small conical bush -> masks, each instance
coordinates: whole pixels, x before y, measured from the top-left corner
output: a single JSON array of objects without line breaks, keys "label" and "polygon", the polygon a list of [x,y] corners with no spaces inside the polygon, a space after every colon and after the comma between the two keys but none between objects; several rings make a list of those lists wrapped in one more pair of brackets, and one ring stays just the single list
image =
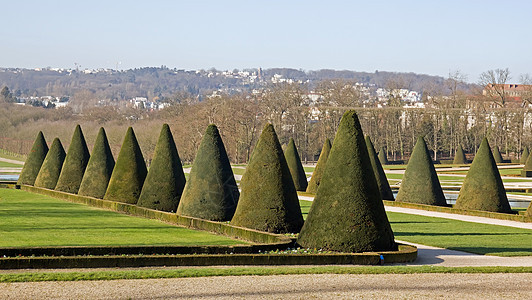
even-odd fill
[{"label": "small conical bush", "polygon": [[532,201],[529,205],[529,206],[526,212],[525,211],[525,216],[532,217]]},{"label": "small conical bush", "polygon": [[190,172],[188,180],[178,207],[177,214],[215,221],[230,221],[235,212],[239,197],[239,192],[225,148],[219,132],[216,126],[212,124],[207,127],[200,145]]},{"label": "small conical bush", "polygon": [[[155,148],[153,159],[141,192],[137,205],[157,210],[172,212],[176,212],[186,181],[181,162],[172,134],[168,125],[164,124],[161,130],[158,141]],[[208,185],[203,187],[207,189]]]},{"label": "small conical bush", "polygon": [[382,166],[383,165],[388,165],[389,163],[387,156],[386,151],[384,147],[381,147],[381,148],[378,154],[378,158]]},{"label": "small conical bush", "polygon": [[525,147],[523,151],[521,156],[520,161],[521,164],[525,164],[529,156],[529,151],[528,147]]},{"label": "small conical bush", "polygon": [[22,185],[22,184],[29,185],[34,185],[37,176],[49,149],[46,142],[42,131],[39,132],[34,142],[30,152],[27,157],[19,177],[17,184]]},{"label": "small conical bush", "polygon": [[289,142],[284,152],[285,158],[287,163],[294,182],[295,187],[297,191],[305,191],[308,185],[306,175],[303,167],[296,147],[293,139],[290,138]]},{"label": "small conical bush", "polygon": [[329,155],[323,178],[297,241],[303,247],[345,252],[385,251],[396,249],[393,233],[387,217],[372,167],[361,127],[355,111],[349,110],[343,115]]},{"label": "small conical bush", "polygon": [[231,222],[234,225],[275,233],[298,233],[303,223],[303,219],[296,190],[280,144],[272,124],[266,124],[258,141],[241,181],[241,194],[236,210]]},{"label": "small conical bush", "polygon": [[35,181],[34,186],[44,188],[50,189],[54,189],[58,180],[65,158],[66,154],[62,145],[59,139],[55,137],[37,176]]},{"label": "small conical bush", "polygon": [[532,155],[528,155],[528,157],[524,164],[523,170],[525,174],[525,177],[529,177],[527,176],[526,175],[526,171],[530,172],[528,173],[532,172]]},{"label": "small conical bush", "polygon": [[467,160],[465,154],[461,145],[460,144],[457,148],[453,162],[453,164],[467,164]]},{"label": "small conical bush", "polygon": [[78,191],[87,165],[90,157],[89,151],[81,129],[80,125],[77,125],[74,132],[59,178],[55,190],[76,194]]},{"label": "small conical bush", "polygon": [[311,193],[316,193],[321,181],[328,157],[331,147],[331,141],[327,138],[324,143],[318,160],[315,168],[311,178],[308,184],[306,192]]},{"label": "small conical bush", "polygon": [[477,152],[464,181],[456,202],[455,208],[505,213],[512,213],[503,184],[501,177],[490,149],[488,141],[485,137]]},{"label": "small conical bush", "polygon": [[394,200],[393,193],[391,189],[388,181],[379,159],[376,153],[370,138],[368,135],[365,139],[370,160],[379,189],[383,200]]},{"label": "small conical bush", "polygon": [[140,195],[143,184],[147,174],[147,168],[142,153],[133,130],[130,126],[126,133],[124,140],[111,176],[107,190],[104,196],[104,200],[109,200],[128,203],[132,204],[136,204]]},{"label": "small conical bush", "polygon": [[423,137],[419,137],[413,150],[403,177],[398,193],[396,197],[396,201],[401,202],[406,202],[430,205],[447,206],[446,200],[444,195],[428,149],[424,140]]},{"label": "small conical bush", "polygon": [[496,163],[502,163],[503,161],[503,159],[498,147],[497,145],[494,149],[493,154],[494,159]]},{"label": "small conical bush", "polygon": [[104,197],[115,163],[108,141],[104,128],[102,127],[99,131],[82,181],[78,193],[80,195],[95,197],[100,199]]}]

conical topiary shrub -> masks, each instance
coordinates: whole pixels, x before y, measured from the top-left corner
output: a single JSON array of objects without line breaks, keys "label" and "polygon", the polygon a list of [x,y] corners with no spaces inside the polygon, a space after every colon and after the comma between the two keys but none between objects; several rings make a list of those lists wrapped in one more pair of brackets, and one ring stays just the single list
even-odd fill
[{"label": "conical topiary shrub", "polygon": [[486,138],[484,138],[477,152],[464,181],[456,202],[455,208],[496,212],[505,213],[512,213],[503,184],[488,142]]},{"label": "conical topiary shrub", "polygon": [[59,139],[55,137],[37,176],[35,180],[34,186],[39,187],[50,189],[54,189],[56,185],[58,179],[65,159],[66,154],[62,145]]},{"label": "conical topiary shrub", "polygon": [[525,164],[529,156],[529,151],[528,147],[525,146],[524,150],[523,151],[519,162],[522,164]]},{"label": "conical topiary shrub", "polygon": [[503,161],[503,159],[498,147],[497,145],[494,149],[493,154],[494,159],[496,163],[502,163]]},{"label": "conical topiary shrub", "polygon": [[100,128],[84,175],[78,193],[80,195],[95,197],[100,199],[104,197],[115,163],[108,141],[104,128]]},{"label": "conical topiary shrub", "polygon": [[128,203],[132,204],[136,204],[141,192],[142,186],[147,174],[147,168],[140,148],[133,130],[130,126],[126,133],[124,140],[111,176],[107,190],[104,196],[104,200],[109,200]]},{"label": "conical topiary shrub", "polygon": [[234,214],[238,202],[239,192],[224,145],[219,132],[216,126],[211,123],[207,128],[200,145],[190,172],[189,177],[178,207],[177,214],[215,221],[230,221]]},{"label": "conical topiary shrub", "polygon": [[532,177],[532,155],[528,155],[528,157],[524,164],[524,165],[523,169],[521,173],[522,177]]},{"label": "conical topiary shrub", "polygon": [[447,206],[446,200],[444,195],[428,149],[424,140],[423,137],[419,137],[413,150],[401,183],[400,188],[396,197],[396,201],[401,202],[406,202],[424,204],[428,205]]},{"label": "conical topiary shrub", "polygon": [[297,242],[303,247],[345,252],[383,251],[396,249],[393,233],[387,217],[370,161],[364,137],[357,115],[353,110],[349,110],[343,115],[330,153],[322,180],[304,225],[299,235]]},{"label": "conical topiary shrub", "polygon": [[287,163],[294,182],[295,187],[297,191],[305,191],[308,185],[306,175],[303,167],[296,147],[293,138],[290,138],[289,142],[284,152],[285,158]]},{"label": "conical topiary shrub", "polygon": [[241,190],[240,198],[234,215],[231,222],[234,225],[275,233],[298,233],[303,223],[303,219],[296,190],[280,144],[272,124],[267,124],[264,128],[255,148],[240,184]]},{"label": "conical topiary shrub", "polygon": [[55,190],[71,193],[77,193],[79,189],[86,167],[90,157],[89,151],[79,124],[76,127],[67,153],[65,159]]},{"label": "conical topiary shrub", "polygon": [[39,132],[34,142],[30,152],[27,157],[19,177],[17,184],[22,185],[22,184],[29,185],[33,185],[49,149],[46,142],[42,131]]},{"label": "conical topiary shrub", "polygon": [[532,217],[532,201],[529,205],[529,206],[526,212],[525,211],[525,216]]},{"label": "conical topiary shrub", "polygon": [[311,178],[308,184],[306,192],[315,194],[321,182],[322,176],[325,169],[326,164],[329,153],[332,146],[330,140],[327,138],[324,143],[318,160],[315,168]]},{"label": "conical topiary shrub", "polygon": [[387,156],[386,151],[384,147],[381,147],[381,148],[378,154],[378,158],[382,166],[383,165],[388,165],[389,163]]},{"label": "conical topiary shrub", "polygon": [[461,145],[460,144],[457,148],[453,162],[453,164],[467,164],[467,160],[465,154]]},{"label": "conical topiary shrub", "polygon": [[[168,124],[163,124],[155,149],[153,159],[141,192],[137,205],[157,210],[172,212],[176,212],[186,181],[181,162],[173,137]],[[206,184],[203,188],[210,188]]]},{"label": "conical topiary shrub", "polygon": [[366,136],[365,140],[370,160],[379,189],[383,200],[394,200],[393,193],[391,189],[388,181],[384,171],[376,153],[370,138],[369,136]]}]

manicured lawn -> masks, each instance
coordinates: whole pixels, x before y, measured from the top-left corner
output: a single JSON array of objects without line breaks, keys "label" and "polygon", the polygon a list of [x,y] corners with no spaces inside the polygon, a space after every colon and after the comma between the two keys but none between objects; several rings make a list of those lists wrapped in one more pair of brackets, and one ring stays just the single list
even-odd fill
[{"label": "manicured lawn", "polygon": [[224,245],[245,244],[245,242],[230,239],[226,237],[170,225],[155,220],[140,218],[94,208],[19,190],[5,189],[0,189],[0,247],[58,246],[101,245]]},{"label": "manicured lawn", "polygon": [[[501,226],[460,221],[440,218],[430,217],[399,213],[389,212],[387,214],[396,238],[396,239],[426,245],[474,253],[501,256],[532,256],[532,230],[523,229]],[[310,208],[311,202],[309,201],[300,200],[301,208],[305,219]]]},{"label": "manicured lawn", "polygon": [[73,272],[53,272],[49,271],[43,272],[39,271],[19,273],[8,273],[0,274],[0,282],[24,282],[57,281],[102,280],[176,278],[224,276],[234,276],[255,275],[259,276],[280,275],[309,274],[406,274],[429,273],[528,273],[532,272],[532,267],[452,267],[430,266],[320,266],[291,267],[275,266],[254,266],[252,267],[212,267],[190,268],[163,269],[159,268],[146,268],[134,270],[123,270],[101,271],[88,270]]},{"label": "manicured lawn", "polygon": [[21,168],[24,166],[20,164],[15,164],[7,162],[1,161],[0,162],[0,167],[5,168]]},{"label": "manicured lawn", "polygon": [[303,167],[305,172],[314,172],[315,167]]},{"label": "manicured lawn", "polygon": [[243,175],[245,173],[245,169],[241,168],[234,168],[233,166],[232,170],[234,175]]}]

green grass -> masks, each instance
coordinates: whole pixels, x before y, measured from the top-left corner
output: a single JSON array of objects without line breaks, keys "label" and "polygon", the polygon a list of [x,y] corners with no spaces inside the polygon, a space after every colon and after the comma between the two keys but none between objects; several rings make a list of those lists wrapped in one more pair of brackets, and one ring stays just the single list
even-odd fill
[{"label": "green grass", "polygon": [[1,149],[0,150],[0,157],[10,159],[21,161],[25,161],[26,157],[19,154],[18,154]]},{"label": "green grass", "polygon": [[480,254],[503,256],[532,256],[532,230],[493,225],[430,217],[399,213],[387,212],[389,219],[396,238],[405,241],[444,248]]},{"label": "green grass", "polygon": [[313,274],[408,274],[433,273],[532,273],[532,267],[452,267],[430,266],[356,266],[352,267],[338,266],[285,267],[269,266],[262,266],[258,267],[216,267],[161,269],[115,270],[111,271],[99,271],[89,270],[81,272],[40,272],[8,273],[0,274],[0,282],[27,282],[50,281],[113,280],[126,279],[146,279],[169,278],[208,277],[219,276],[234,276],[255,275],[259,276],[280,275]]},{"label": "green grass", "polygon": [[7,162],[1,161],[0,162],[0,167],[5,168],[21,168],[24,166],[20,164],[15,164]]},{"label": "green grass", "polygon": [[135,217],[68,202],[19,190],[0,189],[0,247],[60,246],[133,245],[225,245],[244,244],[245,242],[235,240],[201,231],[192,230],[167,224],[154,220]]},{"label": "green grass", "polygon": [[245,169],[239,168],[232,168],[233,174],[236,175],[243,175],[245,173]]},{"label": "green grass", "polygon": [[307,172],[314,172],[315,168],[316,167],[304,167],[304,171]]},{"label": "green grass", "polygon": [[[414,243],[485,255],[508,256],[532,256],[532,230],[523,229],[494,225],[476,223],[440,218],[421,216],[401,213],[387,212],[388,217],[396,239]],[[311,201],[300,200],[300,206],[305,219],[311,206]]]}]

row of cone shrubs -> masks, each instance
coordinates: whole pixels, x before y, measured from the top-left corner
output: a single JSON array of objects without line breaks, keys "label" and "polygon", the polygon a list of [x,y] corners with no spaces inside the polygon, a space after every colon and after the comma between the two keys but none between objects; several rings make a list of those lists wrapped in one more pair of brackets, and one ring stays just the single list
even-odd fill
[{"label": "row of cone shrubs", "polygon": [[156,147],[151,167],[148,172],[133,130],[129,127],[116,163],[113,159],[102,127],[90,157],[80,127],[76,127],[69,149],[66,154],[59,140],[55,139],[48,151],[43,135],[39,133],[31,153],[19,179],[19,183],[127,203],[135,203],[140,206],[163,210],[177,210],[177,214],[219,221],[230,221],[233,225],[277,233],[301,233],[298,241],[303,247],[327,249],[337,251],[358,252],[396,249],[393,234],[384,209],[358,118],[354,111],[348,111],[343,117],[326,165],[317,195],[305,223],[303,219],[296,189],[296,182],[301,184],[300,189],[306,188],[302,182],[295,181],[290,169],[294,167],[292,162],[287,161],[290,151],[296,151],[291,140],[284,154],[272,124],[268,124],[264,127],[241,181],[240,195],[218,129],[213,125],[208,125],[186,184],[181,164],[168,126],[164,125]]}]

